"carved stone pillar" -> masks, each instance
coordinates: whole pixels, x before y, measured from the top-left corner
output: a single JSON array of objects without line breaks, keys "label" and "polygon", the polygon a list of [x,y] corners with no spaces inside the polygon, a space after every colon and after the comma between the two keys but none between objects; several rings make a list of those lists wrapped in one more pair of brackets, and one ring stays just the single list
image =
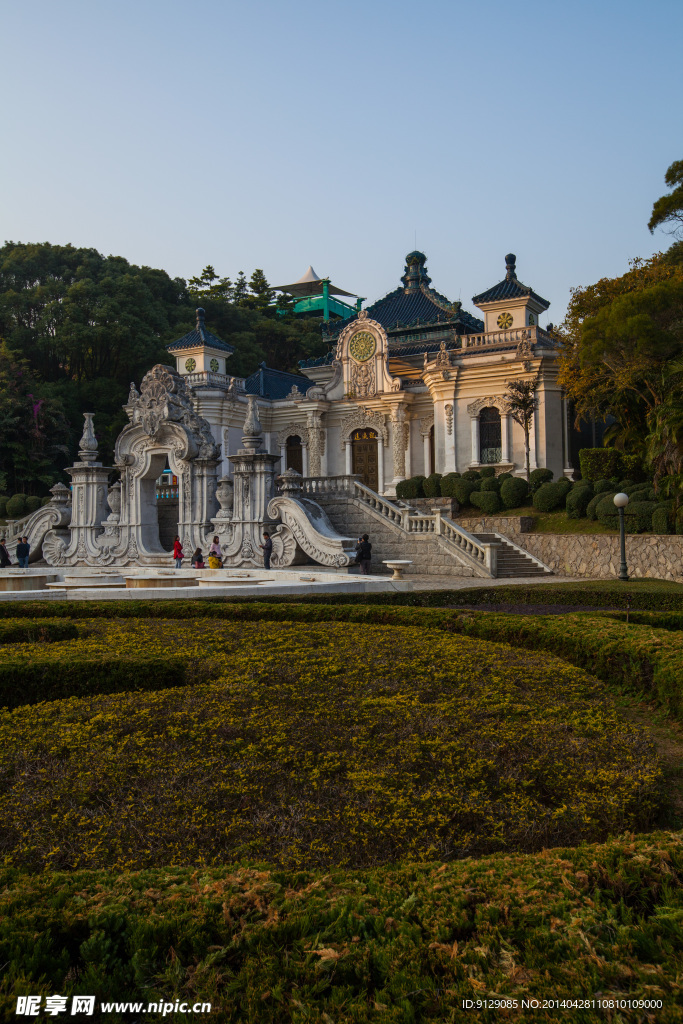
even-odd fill
[{"label": "carved stone pillar", "polygon": [[471,414],[471,446],[472,444],[471,461],[471,465],[478,465],[480,458],[480,429],[479,418],[478,414]]},{"label": "carved stone pillar", "polygon": [[345,440],[345,475],[351,475],[353,471],[352,444],[351,440]]}]

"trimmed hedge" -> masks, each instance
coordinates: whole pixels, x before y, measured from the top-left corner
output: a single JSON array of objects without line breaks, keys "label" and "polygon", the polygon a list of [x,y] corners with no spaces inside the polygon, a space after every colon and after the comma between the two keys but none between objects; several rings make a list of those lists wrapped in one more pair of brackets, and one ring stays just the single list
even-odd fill
[{"label": "trimmed hedge", "polygon": [[526,480],[520,477],[516,478],[511,476],[501,484],[500,495],[503,506],[507,509],[517,508],[524,505],[528,499],[529,489]]},{"label": "trimmed hedge", "polygon": [[487,515],[494,515],[501,510],[501,501],[497,491],[485,491],[474,491],[470,496],[470,501],[472,505],[481,509],[482,512]]},{"label": "trimmed hedge", "polygon": [[442,474],[436,472],[429,475],[425,480],[423,486],[425,498],[433,498],[441,496],[441,490],[440,485],[442,477]]},{"label": "trimmed hedge", "polygon": [[450,486],[453,495],[457,500],[461,507],[469,505],[471,496],[477,489],[478,485],[478,481],[466,479],[464,475],[461,479],[454,480]]},{"label": "trimmed hedge", "polygon": [[579,453],[580,466],[582,477],[591,480],[595,480],[617,476],[621,467],[621,454],[616,448],[582,448]]},{"label": "trimmed hedge", "polygon": [[529,488],[532,495],[544,484],[552,481],[553,476],[553,472],[546,468],[538,468],[530,472],[529,484]]},{"label": "trimmed hedge", "polygon": [[482,480],[495,477],[495,468],[490,466],[484,467],[480,470],[480,476]]},{"label": "trimmed hedge", "polygon": [[497,478],[493,477],[487,477],[482,479],[480,489],[483,492],[490,492],[498,494],[500,493],[500,484]]},{"label": "trimmed hedge", "polygon": [[663,535],[672,533],[674,525],[673,518],[673,503],[659,503],[652,514],[652,532],[656,534]]},{"label": "trimmed hedge", "polygon": [[449,498],[457,498],[455,490],[455,482],[461,479],[461,475],[458,473],[450,473],[443,476],[441,480],[441,496]]},{"label": "trimmed hedge", "polygon": [[585,516],[588,505],[593,497],[593,492],[590,486],[574,487],[567,496],[565,505],[568,517],[574,519],[578,519]]},{"label": "trimmed hedge", "polygon": [[614,489],[614,485],[610,479],[600,479],[594,483],[593,488],[595,495],[608,492],[613,493],[617,493]]},{"label": "trimmed hedge", "polygon": [[425,497],[424,488],[425,477],[419,475],[399,482],[396,487],[396,495],[398,499],[415,499]]},{"label": "trimmed hedge", "polygon": [[26,497],[26,511],[28,515],[36,511],[40,508],[42,504],[42,500],[40,497],[33,495]]},{"label": "trimmed hedge", "polygon": [[6,518],[15,520],[22,518],[26,513],[26,496],[23,494],[15,494],[7,501],[6,508]]},{"label": "trimmed hedge", "polygon": [[6,515],[6,507],[9,500],[9,495],[0,495],[0,518],[4,519]]},{"label": "trimmed hedge", "polygon": [[15,620],[0,621],[0,644],[51,642],[77,638],[79,634],[77,627],[71,623],[58,619],[33,619],[19,618]]},{"label": "trimmed hedge", "polygon": [[545,483],[540,485],[533,495],[532,502],[534,508],[543,513],[548,513],[558,508],[562,505],[568,490],[559,481],[554,483]]}]

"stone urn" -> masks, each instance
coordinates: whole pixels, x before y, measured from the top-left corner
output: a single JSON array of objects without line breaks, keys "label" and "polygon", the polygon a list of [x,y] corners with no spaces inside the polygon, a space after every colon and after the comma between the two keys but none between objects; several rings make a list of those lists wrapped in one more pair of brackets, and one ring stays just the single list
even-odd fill
[{"label": "stone urn", "polygon": [[221,519],[231,519],[234,499],[234,485],[232,479],[226,475],[219,480],[216,492],[216,497],[220,507],[218,512],[216,518]]},{"label": "stone urn", "polygon": [[121,500],[121,482],[117,481],[108,491],[107,500],[111,512],[107,521],[118,522],[120,518]]}]

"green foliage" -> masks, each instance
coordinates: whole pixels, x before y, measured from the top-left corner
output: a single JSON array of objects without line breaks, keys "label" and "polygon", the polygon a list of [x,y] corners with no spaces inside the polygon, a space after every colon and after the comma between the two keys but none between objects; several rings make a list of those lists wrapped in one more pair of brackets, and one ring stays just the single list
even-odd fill
[{"label": "green foliage", "polygon": [[433,498],[441,496],[441,492],[440,483],[443,475],[439,473],[432,473],[425,479],[423,487],[425,497],[429,498]]},{"label": "green foliage", "polygon": [[486,491],[482,490],[480,491],[473,491],[470,496],[470,503],[481,510],[486,515],[494,515],[500,511],[502,506],[500,498],[496,490]]},{"label": "green foliage", "polygon": [[397,498],[401,500],[423,498],[425,497],[424,484],[426,479],[423,475],[418,475],[402,481],[397,484],[396,491]]},{"label": "green foliage", "polygon": [[643,469],[641,456],[634,454],[628,454],[622,451],[620,461],[622,471],[630,478],[636,481],[640,481],[645,479],[645,473]]},{"label": "green foliage", "polygon": [[648,227],[651,233],[658,227],[665,225],[671,225],[673,234],[680,236],[683,231],[683,160],[673,161],[665,173],[665,183],[671,191],[655,201]]},{"label": "green foliage", "polygon": [[16,493],[6,502],[6,516],[10,519],[19,519],[26,515],[27,509],[27,502],[26,495],[21,493]]},{"label": "green foliage", "polygon": [[498,479],[492,476],[482,479],[480,486],[480,490],[483,492],[493,492],[497,494],[500,493],[500,483]]},{"label": "green foliage", "polygon": [[42,500],[39,496],[31,495],[26,498],[26,507],[27,515],[36,511],[42,506]]},{"label": "green foliage", "polygon": [[588,505],[593,497],[593,491],[588,485],[582,487],[572,488],[566,499],[566,506],[567,514],[569,518],[577,519],[585,516]]},{"label": "green foliage", "polygon": [[477,490],[478,484],[478,480],[467,479],[465,473],[462,478],[458,480],[454,480],[450,486],[453,495],[457,500],[461,507],[469,505],[471,495]]},{"label": "green foliage", "polygon": [[530,473],[529,483],[530,491],[532,495],[537,491],[540,486],[551,481],[553,477],[553,471],[545,468],[537,468]]},{"label": "green foliage", "polygon": [[593,488],[596,495],[601,493],[614,492],[614,485],[612,481],[608,479],[599,479],[594,484]]},{"label": "green foliage", "polygon": [[596,507],[596,517],[599,522],[610,529],[615,530],[619,529],[619,519],[618,512],[613,500],[614,496],[617,492],[613,494],[602,495]]},{"label": "green foliage", "polygon": [[462,474],[462,478],[466,480],[473,481],[478,481],[482,478],[479,472],[475,470],[469,470]]},{"label": "green foliage", "polygon": [[443,476],[440,483],[441,495],[442,497],[453,498],[457,497],[456,494],[455,487],[456,481],[461,480],[461,475],[458,473],[450,473]]},{"label": "green foliage", "polygon": [[589,480],[602,480],[617,475],[620,469],[621,453],[615,448],[582,448],[579,453],[580,466],[582,477]]},{"label": "green foliage", "polygon": [[534,508],[541,512],[547,513],[552,511],[561,506],[567,493],[566,489],[559,481],[554,483],[544,483],[540,485],[533,495],[532,502]]},{"label": "green foliage", "polygon": [[673,503],[659,503],[652,514],[652,532],[656,534],[663,535],[672,533],[674,528],[675,523],[673,513]]},{"label": "green foliage", "polygon": [[479,472],[480,477],[482,480],[496,477],[495,476],[495,468],[489,466],[487,467],[483,467]]},{"label": "green foliage", "polygon": [[501,485],[505,480],[509,479],[513,479],[513,474],[509,472],[505,472],[498,475],[497,478]]},{"label": "green foliage", "polygon": [[592,499],[589,502],[586,509],[586,517],[593,522],[598,520],[597,508],[601,501],[608,496],[612,499],[614,492],[610,491],[598,491]]},{"label": "green foliage", "polygon": [[676,515],[675,524],[675,531],[676,535],[683,535],[683,508],[679,508],[679,509]]},{"label": "green foliage", "polygon": [[[10,619],[0,622],[0,645],[13,644],[33,643],[37,642],[44,643],[78,638],[79,634],[77,627],[71,623],[57,618],[53,619],[34,619],[30,620],[21,618],[14,620]],[[7,651],[2,651],[3,659],[7,657]]]},{"label": "green foliage", "polygon": [[625,510],[625,532],[634,534],[651,531],[652,529],[652,518],[655,511],[658,507],[658,503],[653,501],[631,501]]},{"label": "green foliage", "polygon": [[5,495],[0,495],[0,519],[5,518],[6,512],[6,505],[9,500],[9,496]]},{"label": "green foliage", "polygon": [[500,495],[503,506],[507,509],[513,509],[524,505],[528,498],[529,489],[526,480],[521,478],[510,477],[501,484]]}]

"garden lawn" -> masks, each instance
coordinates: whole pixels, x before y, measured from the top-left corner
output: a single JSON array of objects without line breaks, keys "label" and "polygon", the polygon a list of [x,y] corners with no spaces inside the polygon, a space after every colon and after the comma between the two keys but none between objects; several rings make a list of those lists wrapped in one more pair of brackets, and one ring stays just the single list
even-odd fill
[{"label": "garden lawn", "polygon": [[[44,673],[45,666],[91,665],[90,694],[82,672],[75,683],[77,696],[0,711],[0,850],[5,864],[30,869],[131,868],[262,860],[288,867],[380,865],[400,859],[449,859],[501,850],[526,850],[599,839],[617,831],[650,827],[660,809],[662,772],[643,732],[624,723],[598,680],[556,658],[424,627],[368,624],[208,621],[150,622],[78,621],[87,634],[77,640],[13,646],[3,661],[16,678]],[[121,663],[148,662],[157,655],[210,664],[216,680],[177,686],[175,675],[137,692],[103,693],[112,648]],[[391,613],[453,618],[452,613],[397,609]],[[325,612],[305,606],[291,611]]]}]

